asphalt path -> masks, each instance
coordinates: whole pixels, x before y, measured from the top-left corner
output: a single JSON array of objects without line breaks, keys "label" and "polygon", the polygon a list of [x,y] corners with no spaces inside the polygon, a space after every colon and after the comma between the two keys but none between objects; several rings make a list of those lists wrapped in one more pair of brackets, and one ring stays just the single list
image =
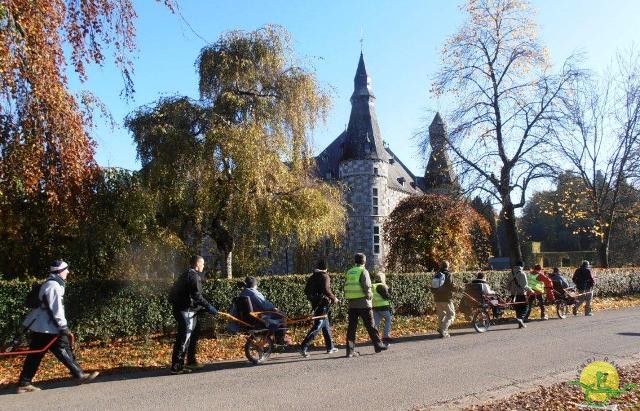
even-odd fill
[{"label": "asphalt path", "polygon": [[481,335],[469,328],[451,330],[452,338],[442,340],[433,334],[399,338],[386,353],[375,354],[370,344],[359,347],[361,356],[349,359],[344,357],[344,349],[331,356],[316,350],[306,359],[295,353],[273,355],[264,365],[252,366],[246,361],[232,361],[209,364],[201,371],[189,375],[169,376],[167,368],[129,374],[102,376],[93,384],[76,387],[64,382],[44,386],[41,392],[17,395],[8,390],[0,391],[0,410],[165,410],[188,409],[233,410],[243,409],[344,410],[405,410],[438,406],[453,407],[553,382],[575,380],[586,360],[606,358],[620,365],[640,360],[640,308],[596,312],[593,317],[580,316],[531,322],[526,329],[519,330],[514,322],[498,325]]}]

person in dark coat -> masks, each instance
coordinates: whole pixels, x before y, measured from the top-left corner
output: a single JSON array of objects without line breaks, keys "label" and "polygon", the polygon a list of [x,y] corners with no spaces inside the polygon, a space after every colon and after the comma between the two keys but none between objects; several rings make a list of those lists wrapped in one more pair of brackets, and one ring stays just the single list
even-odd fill
[{"label": "person in dark coat", "polygon": [[330,278],[327,272],[327,266],[326,261],[322,258],[318,263],[313,273],[307,280],[305,287],[305,293],[313,309],[313,316],[321,316],[326,315],[327,317],[314,320],[314,323],[301,344],[300,353],[303,357],[308,357],[308,350],[311,343],[317,334],[321,331],[323,335],[327,354],[331,354],[338,351],[334,344],[331,332],[331,327],[329,318],[330,306],[332,304],[338,303],[338,300],[332,292],[330,284]]},{"label": "person in dark coat", "polygon": [[[173,315],[176,320],[178,331],[173,349],[172,357],[171,374],[177,374],[188,373],[203,366],[196,362],[197,341],[199,336],[197,325],[197,314],[203,310],[213,315],[217,315],[218,311],[202,294],[201,274],[204,269],[204,258],[197,255],[191,258],[190,263],[191,267],[176,280],[170,292],[169,300],[173,308]],[[188,354],[187,363],[185,367],[185,358]]]},{"label": "person in dark coat", "polygon": [[593,288],[595,284],[595,280],[593,278],[589,261],[585,260],[575,272],[572,279],[576,286],[576,289],[579,295],[576,299],[573,309],[573,315],[577,315],[578,309],[585,302],[585,316],[592,316],[592,307],[591,307],[593,296]]}]

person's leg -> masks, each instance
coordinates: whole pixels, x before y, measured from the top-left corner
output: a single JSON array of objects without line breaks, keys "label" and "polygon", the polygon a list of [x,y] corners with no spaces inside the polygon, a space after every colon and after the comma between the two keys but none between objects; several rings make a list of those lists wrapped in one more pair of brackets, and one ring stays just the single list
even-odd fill
[{"label": "person's leg", "polygon": [[325,347],[328,353],[332,352],[337,351],[333,341],[330,322],[329,317],[327,317],[327,318],[323,320],[322,331],[325,344]]},{"label": "person's leg", "polygon": [[573,314],[576,315],[580,307],[586,300],[586,294],[587,290],[577,290],[578,295],[575,299],[575,302],[573,310]]},{"label": "person's leg", "polygon": [[588,289],[590,290],[586,290],[585,301],[585,315],[590,315],[591,313],[592,307],[593,293],[593,289]]},{"label": "person's leg", "polygon": [[392,315],[390,310],[386,310],[388,311],[382,311],[382,313],[385,319],[385,324],[384,329],[383,338],[388,339],[390,339],[390,333],[392,321]]},{"label": "person's leg", "polygon": [[374,325],[379,331],[380,329],[380,325],[382,317],[382,313],[383,312],[374,310],[373,312],[374,318]]},{"label": "person's leg", "polygon": [[315,319],[312,326],[305,337],[301,344],[301,349],[305,351],[309,348],[309,346],[318,333],[323,327],[324,319]]},{"label": "person's leg", "polygon": [[191,330],[190,325],[190,319],[188,317],[189,312],[183,312],[174,308],[173,313],[177,323],[177,331],[176,340],[174,344],[172,356],[172,363],[171,370],[174,372],[180,372],[184,367],[184,359],[189,343],[189,339]]},{"label": "person's leg", "polygon": [[56,358],[68,368],[74,378],[78,378],[83,377],[84,373],[82,369],[76,360],[71,348],[68,336],[64,335],[60,335],[51,347],[50,350],[56,357]]},{"label": "person's leg", "polygon": [[346,340],[347,340],[346,355],[350,355],[355,349],[355,342],[356,330],[358,322],[358,314],[357,309],[349,308],[348,313],[348,322]]},{"label": "person's leg", "polygon": [[374,347],[379,347],[383,345],[380,337],[378,329],[374,326],[373,311],[370,307],[367,309],[363,309],[359,310],[359,314],[362,319],[371,341]]},{"label": "person's leg", "polygon": [[442,325],[442,331],[444,335],[448,335],[448,330],[455,318],[455,308],[453,302],[448,302],[444,307],[444,314],[445,312],[444,319]]},{"label": "person's leg", "polygon": [[538,294],[540,295],[537,295],[537,298],[541,313],[541,319],[546,319],[545,308],[545,304],[544,297],[542,294]]},{"label": "person's leg", "polygon": [[187,353],[187,358],[186,365],[194,366],[198,364],[196,357],[197,351],[197,344],[201,331],[201,321],[196,314],[193,318],[193,329],[191,333],[191,337],[189,339],[189,343]]},{"label": "person's leg", "polygon": [[[30,354],[26,356],[19,379],[19,386],[29,386],[38,369],[45,352],[42,353]],[[33,333],[30,343],[29,350],[39,350],[46,346],[55,336],[41,333]]]},{"label": "person's leg", "polygon": [[438,332],[442,335],[443,334],[443,330],[445,315],[445,311],[444,304],[441,302],[435,302],[435,307],[437,319],[438,328]]}]

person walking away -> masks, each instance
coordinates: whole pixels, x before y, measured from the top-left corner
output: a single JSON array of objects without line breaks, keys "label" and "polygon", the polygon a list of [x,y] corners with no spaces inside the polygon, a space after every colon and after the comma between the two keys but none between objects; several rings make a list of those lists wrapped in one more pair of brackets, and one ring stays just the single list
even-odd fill
[{"label": "person walking away", "polygon": [[[202,309],[213,315],[217,315],[218,311],[202,294],[201,274],[204,269],[205,262],[203,257],[197,255],[190,258],[190,268],[178,277],[170,291],[169,300],[172,305],[172,311],[177,324],[177,334],[172,353],[172,363],[170,372],[174,375],[188,373],[203,367],[196,360],[197,342],[199,336],[197,332],[197,315]],[[185,367],[185,356],[187,356],[187,363]]]},{"label": "person walking away", "polygon": [[453,302],[453,293],[454,287],[449,269],[450,265],[448,261],[442,261],[440,270],[435,275],[432,280],[431,289],[434,296],[435,307],[439,325],[438,332],[442,338],[446,338],[450,337],[448,330],[455,319],[455,308]]},{"label": "person walking away", "polygon": [[392,314],[390,301],[391,297],[391,292],[386,283],[386,274],[381,272],[376,274],[374,277],[374,282],[372,285],[373,300],[372,301],[375,327],[379,330],[381,329],[379,328],[382,318],[384,318],[385,323],[382,341],[388,344],[392,342],[390,335],[390,333],[392,322]]},{"label": "person walking away", "polygon": [[[38,293],[39,307],[34,309],[28,314],[23,323],[24,327],[32,332],[30,344],[30,350],[40,350],[48,345],[52,340],[56,339],[49,349],[59,361],[66,366],[79,384],[94,380],[100,374],[97,372],[85,373],[75,358],[70,342],[70,332],[66,318],[63,300],[66,284],[66,280],[70,272],[68,264],[61,260],[55,260],[50,267],[50,273],[46,280],[40,287]],[[27,354],[24,362],[17,389],[17,394],[39,391],[39,387],[32,385],[32,381],[46,352]]]},{"label": "person walking away", "polygon": [[528,309],[527,292],[531,291],[528,284],[527,277],[523,270],[524,264],[522,261],[518,261],[512,269],[512,275],[508,284],[508,288],[515,302],[516,319],[520,328],[525,328],[524,320],[528,315]]},{"label": "person walking away", "polygon": [[595,284],[595,280],[593,278],[589,261],[585,260],[575,272],[572,279],[576,286],[576,289],[578,293],[573,310],[573,316],[577,315],[578,310],[583,303],[585,303],[585,316],[592,316],[592,307],[591,307],[593,296],[593,288]]},{"label": "person walking away", "polygon": [[312,306],[314,317],[326,315],[325,318],[316,319],[301,344],[300,349],[300,354],[304,357],[309,357],[308,350],[311,343],[317,334],[321,331],[323,335],[327,354],[332,354],[338,351],[334,344],[331,332],[331,327],[329,317],[329,313],[331,304],[335,304],[339,301],[331,291],[330,282],[330,278],[327,272],[327,265],[326,260],[321,259],[317,264],[313,273],[307,280],[305,287],[305,294]]},{"label": "person walking away", "polygon": [[355,351],[355,340],[359,317],[361,318],[368,333],[376,353],[387,350],[388,346],[381,341],[378,331],[374,325],[372,306],[372,301],[371,282],[369,274],[365,267],[366,261],[366,256],[361,253],[357,253],[354,258],[355,266],[348,270],[345,274],[344,297],[348,302],[348,316],[346,357],[350,358],[359,354]]}]

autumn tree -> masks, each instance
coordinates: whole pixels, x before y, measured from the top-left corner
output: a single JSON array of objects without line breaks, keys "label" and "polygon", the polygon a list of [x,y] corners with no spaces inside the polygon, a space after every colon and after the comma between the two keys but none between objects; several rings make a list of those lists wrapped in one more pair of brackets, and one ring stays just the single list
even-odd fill
[{"label": "autumn tree", "polygon": [[[106,50],[114,50],[114,60],[124,76],[126,92],[132,91],[130,54],[134,51],[134,24],[135,14],[130,0],[5,0],[0,3],[0,242],[29,247],[35,241],[41,246],[35,256],[28,251],[4,255],[0,259],[10,264],[0,270],[36,272],[39,259],[51,257],[50,251],[72,234],[85,209],[96,174],[94,143],[86,131],[92,122],[90,101],[96,101],[90,94],[74,95],[68,88],[68,74],[76,75],[83,82],[86,78],[86,67],[91,64],[104,65]],[[170,0],[164,2],[173,8]]]},{"label": "autumn tree", "polygon": [[[501,220],[504,225],[509,249],[505,250],[513,261],[522,259],[522,255],[516,221],[516,209],[524,207],[528,188],[534,181],[550,176],[552,169],[545,156],[549,143],[562,117],[557,106],[568,85],[580,72],[572,67],[571,61],[566,62],[559,74],[552,74],[547,51],[538,41],[536,24],[531,17],[533,12],[525,0],[469,0],[466,5],[467,19],[458,32],[449,39],[442,50],[442,66],[433,83],[432,92],[437,96],[450,95],[455,99],[450,118],[451,129],[446,142],[464,169],[460,174],[470,176],[466,183],[476,190],[492,197],[501,205]],[[427,147],[426,138],[422,146]]]},{"label": "autumn tree", "polygon": [[151,107],[143,107],[128,118],[127,123],[133,134],[149,187],[158,193],[159,202],[166,224],[174,228],[193,251],[200,249],[204,237],[212,237],[219,252],[224,256],[227,276],[232,276],[232,256],[239,238],[252,237],[258,242],[276,248],[282,239],[293,236],[301,246],[311,244],[326,236],[338,237],[343,229],[345,214],[340,190],[319,180],[315,174],[315,163],[311,155],[310,134],[317,123],[325,117],[329,102],[327,95],[319,86],[313,73],[297,65],[287,32],[280,27],[268,26],[253,32],[233,31],[223,35],[216,43],[203,48],[196,63],[200,77],[199,86],[201,98],[197,101],[182,97],[166,99]]},{"label": "autumn tree", "polygon": [[600,265],[609,267],[609,250],[612,233],[617,229],[616,223],[629,224],[638,222],[637,218],[640,207],[634,187],[630,183],[637,180],[640,170],[640,55],[632,50],[627,53],[618,53],[614,71],[599,78],[577,78],[572,84],[572,93],[563,99],[565,112],[568,120],[566,130],[555,139],[555,146],[560,154],[562,166],[575,176],[575,180],[561,192],[556,204],[557,209],[569,221],[587,222],[588,229],[598,240]]},{"label": "autumn tree", "polygon": [[449,260],[456,269],[471,269],[485,267],[491,251],[490,224],[471,205],[464,201],[441,194],[429,194],[421,196],[411,196],[402,200],[390,215],[384,225],[384,235],[390,249],[386,263],[388,268],[402,272],[429,271],[437,269],[443,260]]}]

